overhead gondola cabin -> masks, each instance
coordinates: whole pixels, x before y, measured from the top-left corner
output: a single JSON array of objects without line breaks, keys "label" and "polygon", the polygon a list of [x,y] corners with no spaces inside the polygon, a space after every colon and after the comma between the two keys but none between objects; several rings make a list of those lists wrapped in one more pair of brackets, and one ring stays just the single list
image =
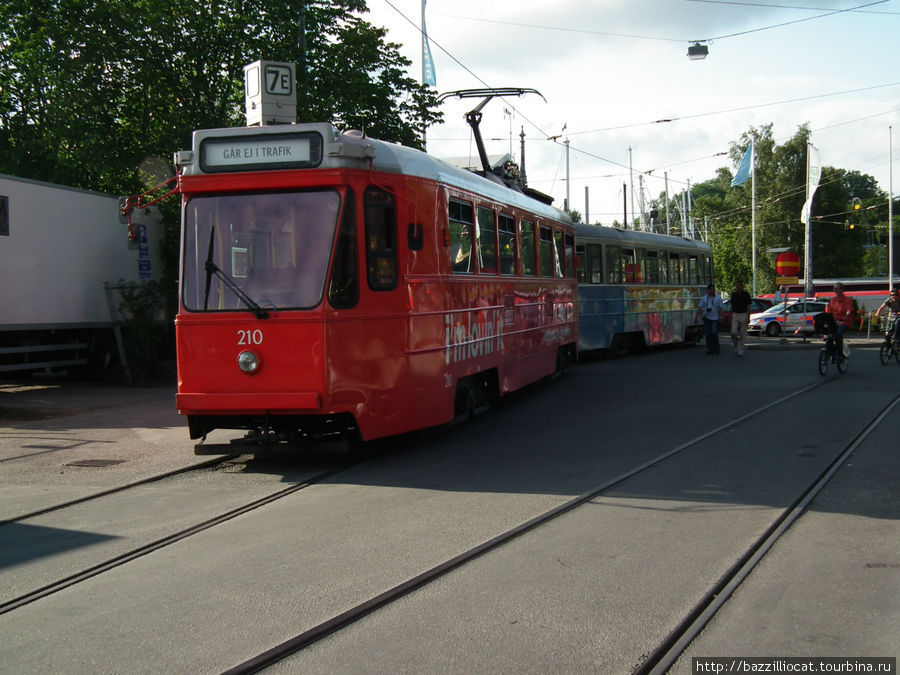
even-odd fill
[{"label": "overhead gondola cabin", "polygon": [[[177,409],[187,416],[191,438],[201,438],[216,428],[246,430],[251,441],[267,442],[331,436],[368,440],[438,425],[469,415],[489,401],[556,372],[576,358],[577,332],[574,227],[566,214],[491,177],[459,169],[418,150],[338,130],[326,122],[195,131],[191,151],[178,153],[178,188],[183,206],[179,309],[176,320],[178,372]],[[196,452],[222,451],[199,444]]]},{"label": "overhead gondola cabin", "polygon": [[676,236],[580,224],[576,226],[578,267],[579,351],[606,350],[624,351],[643,347],[696,341],[703,328],[694,322],[698,300],[713,279],[712,248],[702,241]]}]

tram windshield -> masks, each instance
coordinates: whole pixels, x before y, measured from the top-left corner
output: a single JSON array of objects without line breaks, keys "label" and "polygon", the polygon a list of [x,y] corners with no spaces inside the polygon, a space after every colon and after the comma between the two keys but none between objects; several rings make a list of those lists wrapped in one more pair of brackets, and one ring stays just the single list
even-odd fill
[{"label": "tram windshield", "polygon": [[186,204],[184,218],[184,256],[181,281],[182,301],[185,308],[192,311],[226,311],[268,309],[311,308],[321,302],[340,205],[340,195],[334,191],[309,191],[307,192],[196,196]]}]

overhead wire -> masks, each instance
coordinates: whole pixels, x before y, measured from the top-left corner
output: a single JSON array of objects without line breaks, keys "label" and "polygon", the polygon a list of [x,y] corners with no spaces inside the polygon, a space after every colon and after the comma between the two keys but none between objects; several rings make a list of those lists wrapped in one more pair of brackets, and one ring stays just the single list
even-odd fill
[{"label": "overhead wire", "polygon": [[712,38],[708,38],[700,41],[712,42],[718,40],[745,35],[804,22],[818,19],[842,13],[856,11],[868,7],[884,3],[889,0],[875,0],[875,1],[849,8],[829,11],[815,16],[784,22],[768,26],[733,33]]},{"label": "overhead wire", "polygon": [[[900,81],[872,86],[795,98],[715,111],[709,111],[676,117],[582,131],[570,131],[567,136],[580,135],[674,122],[767,107],[868,91],[900,85]],[[884,3],[889,0],[877,0],[849,8],[830,11],[812,17],[734,33],[707,39],[710,41],[728,38],[847,12],[861,12],[866,8]],[[623,34],[548,26],[541,26],[468,17],[454,17],[469,20],[536,28],[598,34],[629,38],[684,42],[680,39],[628,34]],[[561,146],[565,144],[558,141],[562,134],[554,136],[549,134],[514,105],[503,97],[498,97],[503,101],[544,138]],[[428,36],[429,41],[461,68],[486,87],[490,88],[489,84],[464,64],[432,37]],[[569,142],[569,150],[632,171],[632,167],[589,151],[573,146]],[[819,8],[776,5],[762,5],[758,3],[721,2],[717,3],[710,0],[685,0],[715,4],[743,4],[818,11]],[[424,31],[389,0],[383,0],[386,4],[425,37]],[[894,112],[896,108],[891,110],[837,123],[820,129],[822,130]],[[721,152],[706,157],[683,161],[666,166],[676,166],[728,154]],[[668,176],[668,180],[677,184],[688,185],[690,181],[684,181]],[[648,176],[663,167],[638,172]],[[793,193],[788,193],[774,199],[786,198]],[[537,181],[555,183],[555,177],[551,180]]]},{"label": "overhead wire", "polygon": [[[728,5],[758,7],[766,8],[789,9],[816,11],[830,11],[832,8],[779,4],[773,3],[749,2],[734,0],[684,0],[684,1],[710,4],[715,5]],[[848,11],[852,11],[860,13],[869,14],[896,15],[898,12],[878,11],[862,11],[858,9],[849,9]]]}]

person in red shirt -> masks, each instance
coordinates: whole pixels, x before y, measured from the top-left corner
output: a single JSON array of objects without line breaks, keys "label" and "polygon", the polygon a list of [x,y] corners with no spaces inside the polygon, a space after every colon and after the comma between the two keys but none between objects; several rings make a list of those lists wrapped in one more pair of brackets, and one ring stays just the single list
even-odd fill
[{"label": "person in red shirt", "polygon": [[836,345],[838,354],[843,355],[843,335],[849,326],[854,314],[853,303],[852,299],[844,294],[844,285],[838,281],[834,286],[835,297],[830,300],[824,312],[831,314],[835,320],[836,324]]}]

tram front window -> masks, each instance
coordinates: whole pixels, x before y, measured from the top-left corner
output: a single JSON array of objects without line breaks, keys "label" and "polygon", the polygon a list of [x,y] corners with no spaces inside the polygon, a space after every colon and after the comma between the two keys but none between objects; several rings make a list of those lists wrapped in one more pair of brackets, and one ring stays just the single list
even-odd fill
[{"label": "tram front window", "polygon": [[[193,311],[233,311],[246,309],[248,303],[240,297],[241,292],[264,308],[312,308],[321,301],[340,205],[340,195],[334,191],[313,192],[196,196],[186,204],[184,218],[184,258],[182,262],[182,301],[186,309]],[[208,260],[223,274],[210,275]]]}]

